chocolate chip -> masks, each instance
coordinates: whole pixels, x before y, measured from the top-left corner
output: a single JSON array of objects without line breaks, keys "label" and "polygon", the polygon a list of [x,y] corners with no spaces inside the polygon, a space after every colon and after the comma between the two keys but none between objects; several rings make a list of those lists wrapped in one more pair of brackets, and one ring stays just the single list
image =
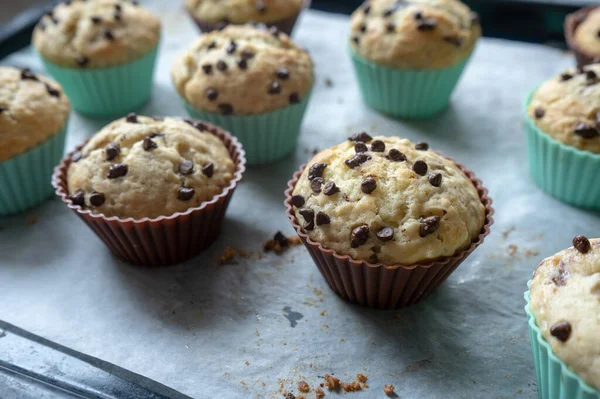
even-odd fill
[{"label": "chocolate chip", "polygon": [[211,162],[209,162],[202,167],[202,170],[203,174],[209,178],[210,178],[213,176],[214,172],[214,164]]},{"label": "chocolate chip", "polygon": [[254,57],[254,55],[255,55],[253,51],[248,49],[246,49],[242,51],[240,55],[241,55],[242,59],[247,60],[248,60]]},{"label": "chocolate chip", "polygon": [[113,16],[115,20],[116,21],[120,21],[121,19],[121,15],[119,10],[117,10],[113,15]]},{"label": "chocolate chip", "polygon": [[203,122],[196,120],[185,118],[184,121],[198,130],[202,132],[203,131],[208,130],[208,126]]},{"label": "chocolate chip", "polygon": [[300,98],[298,94],[299,93],[292,93],[291,95],[290,93],[289,100],[290,104],[298,104],[300,102]]},{"label": "chocolate chip", "polygon": [[178,199],[182,201],[187,201],[193,198],[195,192],[194,188],[186,187],[180,187],[178,193]]},{"label": "chocolate chip", "polygon": [[392,161],[397,162],[403,162],[407,160],[405,154],[394,148],[393,148],[389,150],[387,158]]},{"label": "chocolate chip", "polygon": [[412,168],[414,172],[421,176],[423,176],[427,173],[428,167],[428,166],[425,161],[419,160],[414,163],[413,168]]},{"label": "chocolate chip", "polygon": [[206,91],[206,95],[209,101],[215,101],[218,97],[218,91],[212,88],[207,88]]},{"label": "chocolate chip", "polygon": [[364,153],[368,151],[367,145],[362,142],[357,142],[355,145],[355,152],[358,153]]},{"label": "chocolate chip", "polygon": [[149,151],[158,147],[156,143],[149,137],[145,137],[143,140],[143,145],[142,143],[143,148],[145,151]]},{"label": "chocolate chip", "polygon": [[315,163],[311,165],[309,169],[308,180],[312,180],[318,177],[322,177],[325,169],[328,165],[325,163]]},{"label": "chocolate chip", "polygon": [[99,207],[103,205],[105,201],[105,195],[101,193],[94,192],[90,197],[89,200],[90,204],[95,207]]},{"label": "chocolate chip", "polygon": [[325,196],[330,196],[335,194],[339,192],[340,191],[339,189],[334,182],[330,181],[325,186],[323,190],[323,194],[327,195]]},{"label": "chocolate chip", "polygon": [[110,167],[109,172],[107,177],[110,179],[113,179],[125,176],[127,174],[128,170],[128,166],[124,164],[112,164]]},{"label": "chocolate chip", "polygon": [[331,220],[329,216],[324,213],[320,211],[316,214],[316,225],[319,226],[323,225],[330,224]]},{"label": "chocolate chip", "polygon": [[25,68],[21,70],[21,78],[22,80],[26,80],[39,81],[38,77],[34,74],[33,74],[29,68]]},{"label": "chocolate chip", "polygon": [[137,114],[133,113],[129,113],[126,117],[126,122],[131,123],[138,123]]},{"label": "chocolate chip", "polygon": [[395,25],[393,23],[389,22],[386,25],[386,31],[387,33],[391,33],[395,32]]},{"label": "chocolate chip", "polygon": [[179,166],[179,172],[183,175],[187,175],[192,174],[194,170],[194,166],[192,161],[188,160],[184,160]]},{"label": "chocolate chip", "polygon": [[280,67],[276,70],[276,74],[277,78],[284,80],[290,79],[289,78],[289,71],[284,67]]},{"label": "chocolate chip", "polygon": [[443,39],[445,41],[455,46],[455,47],[459,47],[462,45],[463,41],[463,39],[459,37],[455,36],[444,36]]},{"label": "chocolate chip", "polygon": [[541,119],[545,114],[545,110],[541,108],[536,108],[534,111],[534,115],[536,119]]},{"label": "chocolate chip", "polygon": [[106,155],[106,159],[107,161],[111,161],[117,157],[120,153],[121,149],[120,150],[120,145],[117,143],[109,143],[105,148]]},{"label": "chocolate chip", "polygon": [[584,66],[578,65],[576,69],[578,74],[582,74],[586,72],[585,71]]},{"label": "chocolate chip", "polygon": [[233,113],[233,108],[231,104],[225,103],[221,103],[223,104],[218,104],[218,107],[222,114],[227,115],[229,115]]},{"label": "chocolate chip", "polygon": [[591,247],[591,244],[589,240],[584,236],[579,235],[573,238],[573,245],[580,253],[585,254],[590,251]]},{"label": "chocolate chip", "polygon": [[386,147],[384,142],[380,140],[376,140],[372,142],[371,147],[371,151],[376,152],[384,152]]},{"label": "chocolate chip", "polygon": [[98,23],[99,25],[102,21],[102,19],[100,17],[96,16],[92,16],[91,19],[92,22],[97,25]]},{"label": "chocolate chip", "polygon": [[59,90],[54,88],[48,84],[46,82],[45,87],[46,85],[46,89],[49,95],[53,97],[60,98],[60,94],[61,95]]},{"label": "chocolate chip", "polygon": [[418,21],[417,25],[417,29],[420,31],[431,31],[435,29],[437,25],[437,22],[433,19],[423,19]]},{"label": "chocolate chip", "polygon": [[566,342],[570,337],[572,330],[570,323],[566,321],[562,321],[553,325],[550,330],[550,334],[562,342]]},{"label": "chocolate chip", "polygon": [[228,66],[226,62],[222,60],[219,60],[216,65],[217,69],[222,72],[227,70],[228,68]]},{"label": "chocolate chip", "polygon": [[392,228],[388,227],[384,227],[377,231],[376,236],[382,241],[389,241],[393,239],[394,235],[394,231]]},{"label": "chocolate chip", "polygon": [[311,185],[310,183],[312,191],[316,194],[319,194],[321,191],[322,186],[324,183],[323,179],[321,177],[317,177],[313,179],[312,178]]},{"label": "chocolate chip", "polygon": [[428,143],[424,142],[420,142],[415,145],[415,149],[421,151],[425,151],[429,149],[429,147]]},{"label": "chocolate chip", "polygon": [[432,216],[421,219],[420,224],[420,237],[425,237],[436,232],[438,230],[441,218],[438,216]]},{"label": "chocolate chip", "polygon": [[119,12],[122,11],[122,8],[120,4],[115,4],[114,6],[115,10]]},{"label": "chocolate chip", "polygon": [[587,70],[586,73],[586,79],[589,80],[593,80],[597,78],[597,74],[592,70]]},{"label": "chocolate chip", "polygon": [[352,230],[351,237],[351,247],[356,248],[366,243],[369,237],[369,226],[365,224],[357,227]]},{"label": "chocolate chip", "polygon": [[395,10],[394,8],[389,8],[385,10],[384,11],[382,15],[384,17],[388,17],[392,15]]},{"label": "chocolate chip", "polygon": [[210,50],[215,49],[217,47],[217,43],[214,41],[212,41],[208,46],[207,48]]},{"label": "chocolate chip", "polygon": [[368,194],[372,192],[376,189],[377,185],[375,179],[371,177],[367,177],[362,181],[361,185],[361,189],[364,193]]},{"label": "chocolate chip", "polygon": [[597,127],[589,125],[583,124],[585,123],[579,122],[575,128],[574,133],[579,136],[580,136],[585,139],[592,139],[597,137],[600,135],[598,131]]},{"label": "chocolate chip", "polygon": [[83,191],[81,190],[79,190],[69,198],[71,199],[73,205],[80,206],[85,206],[85,196]]},{"label": "chocolate chip", "polygon": [[413,15],[413,16],[415,20],[419,20],[423,19],[423,13],[420,11],[416,11]]},{"label": "chocolate chip", "polygon": [[304,208],[306,209],[300,209],[299,212],[303,217],[305,219],[305,223],[303,224],[303,228],[306,230],[313,230],[315,222],[314,221],[315,213],[313,210]]},{"label": "chocolate chip", "polygon": [[86,57],[82,56],[78,56],[75,60],[77,64],[81,67],[84,67],[89,63],[89,59]]},{"label": "chocolate chip", "polygon": [[362,9],[365,15],[368,15],[369,14],[371,9],[371,5],[369,4],[364,4],[362,7]]},{"label": "chocolate chip", "polygon": [[240,69],[245,70],[248,68],[248,64],[246,59],[241,59],[237,64]]},{"label": "chocolate chip", "polygon": [[442,181],[442,176],[440,173],[436,173],[434,174],[430,174],[428,178],[429,181],[431,185],[435,187],[439,187],[441,185]]},{"label": "chocolate chip", "polygon": [[349,138],[350,141],[359,142],[359,141],[362,142],[366,143],[372,140],[372,137],[365,132],[364,131],[359,133],[358,133],[351,136]]},{"label": "chocolate chip", "polygon": [[266,12],[266,7],[264,3],[257,1],[256,5],[255,6],[256,10],[261,14]]},{"label": "chocolate chip", "polygon": [[355,36],[350,39],[357,45],[358,45],[360,40],[359,37]]},{"label": "chocolate chip", "polygon": [[275,81],[269,85],[268,92],[268,94],[274,95],[276,94],[280,94],[281,92],[281,85],[279,82]]},{"label": "chocolate chip", "polygon": [[279,231],[274,235],[274,238],[272,239],[282,247],[287,247],[289,246],[289,242],[288,238]]},{"label": "chocolate chip", "polygon": [[104,36],[106,40],[113,41],[115,38],[112,32],[108,29],[107,28],[104,32]]},{"label": "chocolate chip", "polygon": [[4,106],[0,105],[0,115],[4,110],[5,112],[6,108]]},{"label": "chocolate chip", "polygon": [[560,287],[566,285],[566,279],[568,276],[568,274],[565,269],[565,266],[562,260],[561,260],[559,264],[558,270],[556,274],[552,277],[552,280],[556,286]]},{"label": "chocolate chip", "polygon": [[560,77],[561,81],[567,81],[573,78],[573,75],[568,73],[562,73]]},{"label": "chocolate chip", "polygon": [[291,198],[291,204],[296,207],[300,208],[301,207],[305,204],[305,198],[301,195],[293,195]]},{"label": "chocolate chip", "polygon": [[365,32],[367,27],[366,24],[361,24],[359,28],[359,31],[363,33]]},{"label": "chocolate chip", "polygon": [[359,154],[358,154],[351,158],[347,160],[345,160],[345,164],[350,168],[354,168],[361,165],[362,164],[371,159],[371,157],[363,153]]},{"label": "chocolate chip", "polygon": [[80,151],[76,151],[72,154],[71,159],[71,161],[74,163],[78,162],[82,157],[82,153]]},{"label": "chocolate chip", "polygon": [[226,48],[227,55],[228,54],[234,54],[237,49],[237,43],[234,41],[232,41]]}]

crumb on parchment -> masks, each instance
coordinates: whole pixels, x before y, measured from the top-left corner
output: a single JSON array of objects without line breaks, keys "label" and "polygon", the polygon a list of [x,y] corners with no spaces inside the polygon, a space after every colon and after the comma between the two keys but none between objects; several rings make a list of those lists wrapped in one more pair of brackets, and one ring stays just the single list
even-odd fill
[{"label": "crumb on parchment", "polygon": [[384,388],[384,392],[387,396],[391,396],[394,392],[395,388],[393,385],[389,384],[385,384]]}]

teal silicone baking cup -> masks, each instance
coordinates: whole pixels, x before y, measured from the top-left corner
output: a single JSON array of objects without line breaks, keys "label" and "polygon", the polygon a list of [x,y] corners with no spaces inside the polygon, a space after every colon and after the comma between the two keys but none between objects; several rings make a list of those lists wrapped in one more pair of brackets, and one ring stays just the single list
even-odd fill
[{"label": "teal silicone baking cup", "polygon": [[[535,317],[530,309],[530,292],[529,290],[523,294],[526,302],[525,311],[528,317],[528,325],[533,352],[533,356],[540,399],[600,399],[600,392],[587,384],[562,361],[553,352],[551,347],[543,337],[541,331],[536,323]],[[529,289],[531,283],[531,279],[527,285]]]},{"label": "teal silicone baking cup", "polygon": [[529,117],[527,110],[535,90],[527,96],[525,103],[525,121],[530,174],[535,183],[544,191],[559,200],[578,207],[589,209],[600,210],[600,155],[578,149],[564,144],[556,140],[536,126],[535,122]]},{"label": "teal silicone baking cup", "polygon": [[5,161],[0,162],[0,217],[18,213],[35,206],[41,203],[53,194],[54,190],[51,184],[53,169],[61,160],[64,149],[66,133],[66,125],[61,131],[44,142],[25,152]]},{"label": "teal silicone baking cup", "polygon": [[468,62],[470,55],[456,65],[443,69],[415,70],[392,68],[376,64],[358,55],[354,51],[350,50],[352,60],[361,92],[365,102],[373,109],[396,118],[421,119],[429,117],[444,110],[449,105],[451,96]]},{"label": "teal silicone baking cup", "polygon": [[44,67],[53,78],[59,82],[75,110],[84,115],[99,118],[118,117],[142,107],[151,97],[154,68],[158,50],[158,46],[151,51],[137,60],[119,66],[104,68],[93,68],[85,69],[61,67],[41,57]]},{"label": "teal silicone baking cup", "polygon": [[310,93],[303,97],[301,102],[275,111],[256,115],[226,115],[199,110],[185,102],[188,113],[193,118],[207,121],[213,124],[217,125],[230,132],[241,142],[245,151],[248,165],[255,165],[269,163],[282,159],[296,148],[304,115],[309,101]]}]

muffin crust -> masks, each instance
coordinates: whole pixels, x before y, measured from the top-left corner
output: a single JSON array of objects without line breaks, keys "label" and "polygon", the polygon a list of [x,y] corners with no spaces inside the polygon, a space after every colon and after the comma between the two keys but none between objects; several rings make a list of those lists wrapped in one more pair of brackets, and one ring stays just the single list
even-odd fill
[{"label": "muffin crust", "polygon": [[280,21],[292,17],[300,12],[302,5],[302,0],[186,0],[186,6],[189,12],[197,19],[212,22],[222,22],[236,24],[243,24],[249,22],[255,22],[270,23]]},{"label": "muffin crust", "polygon": [[600,37],[598,33],[600,26],[600,8],[596,8],[589,13],[585,19],[580,23],[575,31],[574,38],[577,46],[586,53],[600,57]]}]

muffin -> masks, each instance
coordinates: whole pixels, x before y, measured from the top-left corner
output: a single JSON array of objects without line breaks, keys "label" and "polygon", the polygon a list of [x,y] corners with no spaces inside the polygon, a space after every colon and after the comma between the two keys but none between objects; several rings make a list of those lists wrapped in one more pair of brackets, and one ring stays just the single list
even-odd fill
[{"label": "muffin", "polygon": [[592,64],[583,68],[569,69],[544,83],[530,94],[526,102],[526,124],[531,174],[534,180],[543,190],[562,201],[585,208],[600,209],[600,177],[596,171],[600,169],[600,130],[598,126],[600,103],[600,64]]},{"label": "muffin", "polygon": [[600,312],[600,239],[589,240],[581,235],[573,239],[573,246],[543,260],[537,268],[530,285],[530,291],[525,295],[529,305],[526,308],[529,318],[529,325],[534,353],[535,364],[538,375],[538,384],[542,398],[558,397],[558,392],[562,393],[561,397],[570,398],[600,398],[600,378],[600,339],[597,333],[600,328],[600,320],[597,316]]},{"label": "muffin", "polygon": [[582,66],[600,61],[600,36],[598,36],[598,31],[600,27],[600,8],[596,7],[587,7],[567,16],[565,23],[565,36],[568,46],[574,53],[578,66]]},{"label": "muffin", "polygon": [[[354,302],[385,308],[392,308],[417,302],[439,285],[461,261],[481,243],[491,224],[491,203],[479,180],[461,166],[436,152],[430,150],[426,143],[413,144],[408,140],[395,137],[371,137],[365,132],[353,136],[347,141],[317,154],[289,185],[286,203],[291,220],[331,287],[340,295]],[[355,280],[348,286],[347,278]],[[410,275],[424,275],[422,279]]]},{"label": "muffin", "polygon": [[448,107],[451,95],[457,83],[481,33],[478,16],[462,3],[456,0],[423,0],[408,2],[393,0],[368,0],[352,14],[349,41],[352,59],[362,94],[367,104],[378,111],[400,118],[426,118]]},{"label": "muffin", "polygon": [[134,1],[118,0],[74,0],[60,3],[54,9],[43,16],[35,28],[33,35],[33,45],[39,54],[48,72],[60,82],[76,110],[85,115],[101,117],[120,116],[140,107],[149,100],[151,93],[153,72],[160,34],[160,21]]},{"label": "muffin", "polygon": [[216,31],[200,36],[184,55],[175,60],[172,70],[172,79],[191,116],[208,121],[225,128],[237,136],[244,146],[250,164],[266,163],[281,159],[295,148],[314,81],[313,63],[308,53],[295,45],[287,35],[248,25],[240,26],[231,25],[221,31]]},{"label": "muffin", "polygon": [[18,69],[10,67],[0,67],[0,188],[0,216],[17,213],[40,203],[53,193],[50,181],[53,167],[59,162],[64,150],[65,137],[70,108],[70,103],[59,84],[52,80],[34,73],[28,69]]},{"label": "muffin", "polygon": [[[140,116],[133,113],[106,126],[58,167],[55,180],[59,195],[96,231],[103,230],[107,222],[118,229],[112,238],[99,234],[116,254],[129,262],[144,264],[167,264],[180,262],[196,254],[209,245],[217,237],[227,204],[243,170],[243,152],[237,142],[227,133],[204,122],[166,118],[152,118]],[[135,241],[143,239],[143,251]],[[128,229],[133,224],[138,232]]]},{"label": "muffin", "polygon": [[189,13],[197,24],[201,31],[206,32],[220,29],[230,24],[241,25],[252,22],[265,24],[270,27],[274,27],[290,35],[296,22],[297,18],[303,7],[303,0],[190,0],[186,0],[186,7]]}]

